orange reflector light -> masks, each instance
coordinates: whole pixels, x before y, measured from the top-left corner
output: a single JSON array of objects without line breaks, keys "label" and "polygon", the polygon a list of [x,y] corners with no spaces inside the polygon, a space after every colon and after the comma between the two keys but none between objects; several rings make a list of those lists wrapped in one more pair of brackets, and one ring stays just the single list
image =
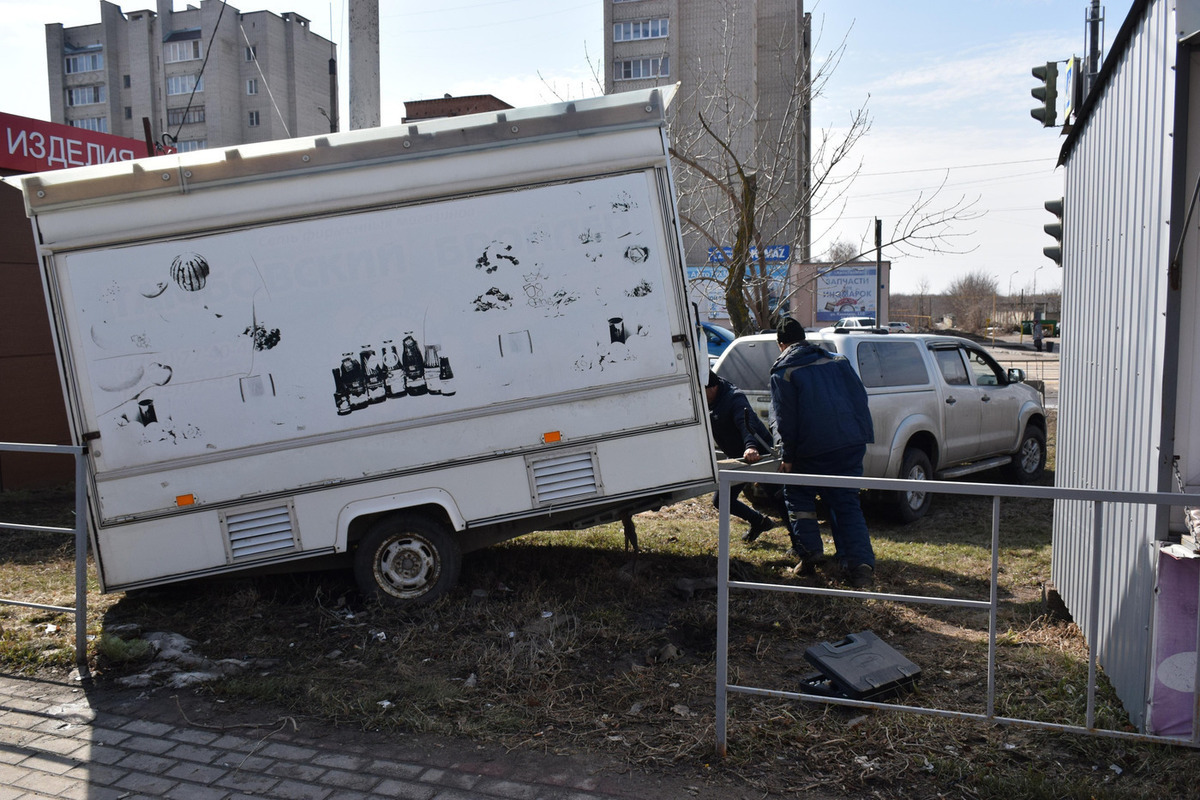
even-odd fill
[{"label": "orange reflector light", "polygon": [[194,494],[186,494],[178,496],[175,498],[177,506],[189,506],[195,504],[195,498]]},{"label": "orange reflector light", "polygon": [[543,443],[555,443],[561,441],[561,432],[557,431],[543,433]]}]

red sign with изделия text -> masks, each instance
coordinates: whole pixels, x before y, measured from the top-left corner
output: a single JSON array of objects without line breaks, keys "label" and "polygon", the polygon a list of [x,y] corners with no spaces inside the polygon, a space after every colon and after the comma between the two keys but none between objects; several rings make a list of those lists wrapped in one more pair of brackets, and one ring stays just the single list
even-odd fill
[{"label": "red sign with \u0438\u0437\u0434\u0435\u043b\u0438\u044f text", "polygon": [[0,112],[0,168],[23,172],[35,172],[104,163],[131,160],[147,156],[146,144],[138,140]]}]

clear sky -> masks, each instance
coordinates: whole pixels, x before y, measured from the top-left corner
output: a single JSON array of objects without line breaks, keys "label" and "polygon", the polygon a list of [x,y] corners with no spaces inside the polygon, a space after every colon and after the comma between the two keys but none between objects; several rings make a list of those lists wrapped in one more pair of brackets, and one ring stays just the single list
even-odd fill
[{"label": "clear sky", "polygon": [[[884,251],[893,262],[893,292],[941,291],[958,276],[979,270],[995,277],[1001,293],[1060,288],[1061,272],[1040,250],[1051,241],[1041,227],[1052,219],[1042,202],[1062,195],[1062,173],[1053,168],[1062,139],[1057,129],[1043,129],[1030,115],[1033,65],[1084,54],[1087,0],[822,0],[804,3],[813,17],[815,62],[846,44],[831,78],[813,105],[813,128],[835,133],[865,101],[872,125],[849,159],[860,175],[814,219],[814,257],[837,240],[873,243],[873,218],[881,218],[886,236],[907,208],[935,192],[933,207],[970,202],[981,218],[953,227],[955,253],[917,257]],[[441,0],[437,3],[380,0],[382,124],[399,124],[405,100],[490,93],[516,106],[599,94],[596,76],[603,55],[602,0]],[[99,22],[99,0],[0,0],[0,111],[48,120],[44,25],[52,21],[72,26]],[[244,0],[232,4],[243,11],[293,11],[310,18],[313,31],[334,40],[345,59],[347,0]],[[1123,21],[1132,0],[1104,3],[1106,51]],[[342,60],[342,119],[348,119],[348,69]],[[125,11],[154,8],[154,0],[118,2]]]}]

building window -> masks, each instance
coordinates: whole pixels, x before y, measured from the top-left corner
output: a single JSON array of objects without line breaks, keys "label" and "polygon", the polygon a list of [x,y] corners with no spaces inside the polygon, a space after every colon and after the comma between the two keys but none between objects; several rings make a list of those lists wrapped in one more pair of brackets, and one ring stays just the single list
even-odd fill
[{"label": "building window", "polygon": [[651,58],[622,60],[615,62],[614,80],[631,80],[664,77],[669,76],[669,61],[667,55],[660,58]]},{"label": "building window", "polygon": [[191,60],[198,60],[203,57],[200,39],[195,39],[188,41],[169,42],[164,47],[164,63],[173,63]]},{"label": "building window", "polygon": [[180,75],[167,77],[167,95],[178,95],[191,93],[194,89],[198,92],[203,92],[203,80],[202,76],[198,78],[194,75]]},{"label": "building window", "polygon": [[257,79],[248,79],[246,82],[246,95],[258,95],[258,83]]},{"label": "building window", "polygon": [[132,119],[132,107],[128,106],[124,106],[124,119],[128,120]]},{"label": "building window", "polygon": [[65,70],[67,74],[71,74],[102,70],[104,65],[102,52],[66,56],[65,61]]},{"label": "building window", "polygon": [[618,42],[645,39],[664,38],[668,36],[668,18],[614,23],[613,30],[613,41]]},{"label": "building window", "polygon": [[86,118],[71,120],[67,121],[71,126],[95,132],[108,133],[107,117],[95,117],[93,118]]},{"label": "building window", "polygon": [[256,46],[247,46],[245,49],[245,60],[248,62],[253,62],[256,58]]},{"label": "building window", "polygon": [[178,152],[188,152],[206,148],[207,144],[205,139],[201,139],[199,140],[183,140],[177,141],[175,145]]},{"label": "building window", "polygon": [[184,124],[201,123],[205,122],[205,110],[204,106],[194,106],[186,108],[167,109],[167,123],[169,127],[176,127]]},{"label": "building window", "polygon": [[131,76],[127,74],[123,76],[123,87],[127,89],[131,87]]},{"label": "building window", "polygon": [[255,110],[249,112],[248,123],[250,127],[255,127],[259,126],[260,122],[260,116],[259,111]]},{"label": "building window", "polygon": [[86,86],[70,88],[66,90],[66,98],[68,106],[78,106],[105,102],[106,98],[105,86],[102,85],[98,86]]}]

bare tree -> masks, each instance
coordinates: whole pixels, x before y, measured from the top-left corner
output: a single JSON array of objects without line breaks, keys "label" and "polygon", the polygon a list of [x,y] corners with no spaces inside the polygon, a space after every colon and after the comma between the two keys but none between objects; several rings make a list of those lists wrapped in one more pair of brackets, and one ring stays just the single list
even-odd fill
[{"label": "bare tree", "polygon": [[919,330],[933,327],[932,322],[932,308],[929,299],[930,280],[927,276],[923,276],[918,280],[917,324],[915,327]]},{"label": "bare tree", "polygon": [[[734,0],[725,0],[722,27],[725,42],[719,62],[693,60],[680,66],[682,81],[690,93],[673,107],[671,154],[679,164],[677,181],[681,214],[689,244],[689,264],[702,260],[696,241],[722,254],[727,242],[731,245],[722,262],[725,270],[698,280],[715,284],[724,297],[732,328],[740,334],[772,326],[772,311],[801,286],[786,287],[783,297],[771,294],[774,282],[763,245],[810,242],[810,215],[838,207],[860,169],[850,161],[854,147],[871,127],[865,103],[851,112],[846,127],[839,132],[808,130],[811,100],[820,97],[847,47],[845,38],[818,63],[810,63],[808,46],[796,46],[797,38],[809,34],[782,24],[773,43],[758,41],[758,71],[773,70],[788,89],[786,97],[773,97],[769,108],[760,107],[754,87],[739,84],[735,60],[746,57],[745,48],[734,36],[745,27],[737,15],[745,7]],[[953,252],[952,239],[969,234],[958,231],[956,224],[975,217],[965,198],[944,206],[936,193],[919,196],[881,242],[890,258],[918,251]],[[831,263],[831,270],[874,250],[873,235],[870,250],[863,243],[847,248],[844,261]],[[801,259],[807,260],[807,247],[801,245]],[[760,37],[769,34],[759,26]]]},{"label": "bare tree", "polygon": [[825,262],[837,264],[844,264],[856,261],[861,259],[863,255],[861,245],[848,241],[839,239],[831,245],[823,259],[815,259],[819,262]]},{"label": "bare tree", "polygon": [[949,285],[944,294],[948,306],[954,317],[955,328],[976,333],[982,332],[994,306],[997,288],[997,280],[986,272],[978,270],[958,278]]}]

